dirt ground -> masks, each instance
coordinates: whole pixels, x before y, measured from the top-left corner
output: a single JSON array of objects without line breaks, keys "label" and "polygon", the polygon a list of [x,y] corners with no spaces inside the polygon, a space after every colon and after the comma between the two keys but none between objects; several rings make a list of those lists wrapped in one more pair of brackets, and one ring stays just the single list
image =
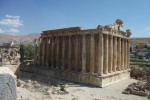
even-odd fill
[{"label": "dirt ground", "polygon": [[[27,74],[25,74],[26,78],[21,78],[21,80],[19,79],[20,86],[17,87],[17,100],[147,100],[147,97],[143,97],[139,96],[122,94],[122,91],[130,84],[134,82],[136,82],[136,80],[132,79],[126,79],[122,81],[116,83],[103,88],[94,87],[77,83],[72,82],[68,82],[66,81],[61,83],[67,84],[66,87],[67,87],[66,90],[68,93],[64,94],[60,95],[62,94],[53,93],[54,90],[58,90],[60,88],[56,85],[62,81],[57,81],[54,87],[54,82],[52,83],[45,82],[48,84],[45,84],[44,80],[41,82],[41,79],[44,79],[43,77],[35,76]],[[40,81],[37,81],[33,79],[39,79]]]}]

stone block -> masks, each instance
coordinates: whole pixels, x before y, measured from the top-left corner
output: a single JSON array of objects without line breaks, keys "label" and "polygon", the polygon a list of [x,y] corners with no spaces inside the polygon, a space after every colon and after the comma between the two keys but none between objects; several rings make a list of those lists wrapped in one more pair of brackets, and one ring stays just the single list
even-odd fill
[{"label": "stone block", "polygon": [[0,100],[16,100],[17,96],[16,95],[16,76],[14,74],[9,68],[5,67],[0,67]]},{"label": "stone block", "polygon": [[147,76],[147,86],[150,90],[150,76]]}]

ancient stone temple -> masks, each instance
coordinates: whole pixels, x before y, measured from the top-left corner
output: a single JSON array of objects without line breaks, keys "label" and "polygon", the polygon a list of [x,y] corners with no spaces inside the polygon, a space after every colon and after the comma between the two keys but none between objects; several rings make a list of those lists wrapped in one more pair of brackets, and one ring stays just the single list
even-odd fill
[{"label": "ancient stone temple", "polygon": [[78,82],[92,85],[94,86],[103,87],[118,81],[129,77],[129,37],[131,33],[129,29],[124,32],[121,30],[122,26],[122,21],[118,19],[115,24],[111,25],[103,26],[98,25],[97,29],[93,29],[81,30],[80,27],[75,27],[53,30],[43,31],[39,40],[39,43],[37,53],[37,63],[42,67],[48,67],[50,71],[50,76],[57,77],[64,79]]}]

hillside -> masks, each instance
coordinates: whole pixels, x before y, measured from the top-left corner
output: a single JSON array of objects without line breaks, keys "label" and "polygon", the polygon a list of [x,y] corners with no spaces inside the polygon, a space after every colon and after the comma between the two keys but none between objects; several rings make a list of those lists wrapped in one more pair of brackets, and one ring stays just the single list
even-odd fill
[{"label": "hillside", "polygon": [[12,41],[17,42],[21,42],[25,41],[32,42],[35,38],[39,38],[40,36],[40,34],[38,33],[33,33],[26,35],[22,36],[18,36],[10,35],[0,34],[0,43],[5,42]]},{"label": "hillside", "polygon": [[145,44],[150,44],[150,38],[132,38],[131,37],[130,42],[135,43],[145,43],[143,44],[147,43]]}]

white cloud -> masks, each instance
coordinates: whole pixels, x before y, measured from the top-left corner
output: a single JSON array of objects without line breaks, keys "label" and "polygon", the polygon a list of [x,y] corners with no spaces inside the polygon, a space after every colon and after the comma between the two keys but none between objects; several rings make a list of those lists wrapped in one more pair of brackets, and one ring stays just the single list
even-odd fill
[{"label": "white cloud", "polygon": [[16,16],[6,15],[5,17],[7,18],[0,20],[0,25],[10,26],[14,27],[18,27],[23,25],[23,21],[21,19],[20,21],[20,16]]},{"label": "white cloud", "polygon": [[12,29],[7,30],[7,33],[17,33],[21,32],[17,29],[12,28]]},{"label": "white cloud", "polygon": [[0,33],[7,34],[13,34],[21,32],[17,29],[13,28],[6,30],[4,30],[0,28]]},{"label": "white cloud", "polygon": [[4,33],[4,32],[0,27],[0,33]]},{"label": "white cloud", "polygon": [[7,15],[4,17],[8,18],[12,18],[19,19],[21,17],[19,16],[15,16]]}]

